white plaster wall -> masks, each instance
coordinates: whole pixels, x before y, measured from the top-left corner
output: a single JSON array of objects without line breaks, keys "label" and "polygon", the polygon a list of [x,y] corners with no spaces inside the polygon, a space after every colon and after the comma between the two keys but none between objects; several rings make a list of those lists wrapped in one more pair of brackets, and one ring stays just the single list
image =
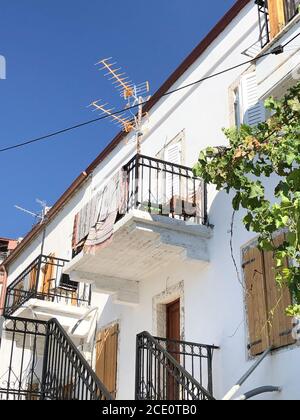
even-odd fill
[{"label": "white plaster wall", "polygon": [[[230,256],[229,243],[229,232],[232,212],[229,198],[223,194],[217,195],[211,188],[209,198],[211,223],[215,225],[214,236],[210,243],[211,263],[200,272],[178,265],[161,271],[156,277],[142,283],[140,289],[140,304],[135,308],[112,304],[111,298],[98,294],[93,294],[93,304],[99,307],[99,328],[118,320],[120,324],[120,344],[118,366],[118,399],[134,398],[135,345],[136,334],[145,330],[155,333],[153,326],[152,299],[169,287],[183,280],[185,285],[185,340],[220,345],[222,349],[215,354],[215,387],[216,395],[219,399],[249,367],[246,348],[247,340],[242,287],[238,282]],[[147,133],[145,134],[142,150],[143,154],[154,156],[162,149],[163,145],[184,129],[186,138],[186,165],[194,165],[200,149],[210,145],[222,145],[225,141],[221,129],[229,125],[229,106],[228,93],[229,87],[241,73],[241,68],[165,98],[151,110]],[[175,88],[244,61],[241,52],[258,39],[257,18],[257,8],[252,4],[245,8],[242,12],[202,56],[172,88]],[[56,257],[71,258],[71,242],[74,216],[93,194],[125,163],[135,154],[134,142],[123,142],[94,172],[93,179],[89,182],[76,194],[47,228],[47,233],[44,254],[55,252]],[[284,390],[280,399],[299,398],[297,379],[300,373],[296,363],[299,349],[281,351],[268,359],[247,384],[247,389],[267,384],[284,385]],[[41,235],[10,265],[9,272],[9,283],[40,253]],[[237,260],[240,266],[240,247],[253,237],[237,224],[235,231],[235,251]],[[267,58],[264,66],[272,65]]]},{"label": "white plaster wall", "polygon": [[299,64],[300,66],[300,47],[299,38],[294,37],[299,33],[300,23],[300,16],[298,15],[293,22],[290,23],[286,28],[271,44],[267,46],[263,52],[266,53],[279,45],[284,45],[289,42],[289,44],[285,49],[283,54],[268,56],[258,61],[257,66],[257,76],[259,97],[263,97],[268,96],[281,80],[288,74],[298,68],[294,75],[295,79],[299,81],[300,77]]},{"label": "white plaster wall", "polygon": [[[183,264],[165,268],[154,278],[150,278],[141,283],[140,290],[140,305],[135,308],[130,308],[119,305],[114,305],[109,299],[99,319],[99,329],[113,321],[120,321],[120,331],[118,369],[118,399],[132,399],[134,395],[135,347],[136,334],[146,330],[155,335],[156,331],[153,321],[152,301],[154,297],[178,283],[184,281],[185,340],[195,342],[220,346],[220,350],[214,352],[214,389],[216,398],[220,400],[234,384],[252,365],[255,361],[249,359],[247,348],[247,325],[244,307],[244,291],[238,280],[230,254],[229,242],[232,211],[230,197],[222,193],[214,201],[211,211],[211,219],[215,227],[214,236],[210,243],[211,263],[204,269],[200,271],[192,269],[186,270]],[[291,347],[279,351],[268,357],[241,390],[245,391],[265,385],[283,386],[283,392],[279,394],[269,395],[265,398],[288,400],[299,399],[300,395],[298,380],[300,373],[300,368],[297,362],[300,355],[300,349],[296,347]],[[240,268],[241,267],[240,252],[242,246],[254,237],[240,227],[238,215],[234,232],[235,257]]]}]

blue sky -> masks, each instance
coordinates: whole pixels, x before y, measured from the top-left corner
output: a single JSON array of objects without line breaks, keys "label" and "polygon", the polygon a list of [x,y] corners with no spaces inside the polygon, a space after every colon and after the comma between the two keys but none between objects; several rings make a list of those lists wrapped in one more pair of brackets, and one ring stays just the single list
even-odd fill
[{"label": "blue sky", "polygon": [[[103,78],[94,65],[100,59],[113,56],[135,82],[150,81],[152,94],[233,4],[235,0],[219,0],[213,3],[202,0],[114,0],[0,0],[0,54],[7,59],[7,80],[0,80],[0,148],[39,136],[96,117],[86,106],[94,99],[104,98],[117,107],[121,106],[120,100],[107,80]],[[118,131],[115,126],[105,121],[57,137],[51,140],[25,148],[0,154],[0,165],[2,174],[0,208],[0,236],[15,237],[24,236],[34,223],[32,218],[14,209],[15,203],[34,211],[40,210],[35,198],[44,199],[51,206],[80,172],[86,168]]]}]

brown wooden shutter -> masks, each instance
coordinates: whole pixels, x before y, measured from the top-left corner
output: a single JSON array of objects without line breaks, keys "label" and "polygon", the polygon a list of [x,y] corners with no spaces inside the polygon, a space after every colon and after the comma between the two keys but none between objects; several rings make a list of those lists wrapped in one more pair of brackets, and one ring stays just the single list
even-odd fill
[{"label": "brown wooden shutter", "polygon": [[45,294],[50,294],[51,289],[53,285],[53,278],[54,266],[53,264],[54,254],[50,254],[48,262],[45,265],[42,270],[44,274],[42,286],[42,294],[47,295]]},{"label": "brown wooden shutter", "polygon": [[268,7],[270,23],[270,31],[271,39],[273,39],[284,27],[286,23],[285,14],[285,7],[284,0],[269,0],[268,3]]},{"label": "brown wooden shutter", "polygon": [[119,327],[117,324],[109,328],[102,331],[98,334],[96,349],[96,373],[99,378],[106,387],[111,394],[115,397],[116,396],[117,364],[118,342],[118,337]]},{"label": "brown wooden shutter", "polygon": [[73,228],[72,241],[72,249],[74,250],[76,247],[78,243],[78,227],[79,217],[79,213],[75,215],[74,220]]},{"label": "brown wooden shutter", "polygon": [[[288,287],[280,288],[276,282],[276,263],[273,252],[265,252],[264,257],[265,275],[267,295],[267,301],[269,322],[270,338],[270,344],[276,348],[283,347],[294,343],[294,341],[291,334],[292,324],[291,318],[285,315],[285,309],[292,304],[291,294]],[[281,234],[274,239],[276,248],[279,246],[285,241],[285,234]],[[288,265],[288,261],[286,261],[286,268]]]},{"label": "brown wooden shutter", "polygon": [[24,294],[22,293],[24,290],[24,281],[21,281],[15,288],[14,292],[14,296],[13,301],[14,301],[14,305],[19,305],[19,304],[24,296]]},{"label": "brown wooden shutter", "polygon": [[36,265],[31,271],[30,274],[30,291],[34,291],[36,286],[37,278],[38,269]]},{"label": "brown wooden shutter", "polygon": [[264,352],[269,346],[268,328],[267,315],[266,298],[264,277],[263,254],[256,248],[249,248],[244,252],[243,259],[243,266],[246,289],[246,297],[249,333],[249,344],[251,355],[255,356]]},{"label": "brown wooden shutter", "polygon": [[33,401],[35,401],[40,399],[39,396],[40,389],[39,388],[39,384],[35,383],[31,384],[28,384],[28,386],[26,396],[26,400]]}]

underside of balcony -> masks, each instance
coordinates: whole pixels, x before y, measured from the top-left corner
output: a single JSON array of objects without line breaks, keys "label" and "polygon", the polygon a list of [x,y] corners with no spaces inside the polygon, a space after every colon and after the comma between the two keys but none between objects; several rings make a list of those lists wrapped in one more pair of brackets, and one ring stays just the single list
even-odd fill
[{"label": "underside of balcony", "polygon": [[208,241],[211,235],[211,229],[204,225],[159,215],[153,215],[146,211],[136,210],[132,210],[114,225],[114,232],[112,237],[106,245],[98,248],[93,254],[83,251],[64,267],[64,273],[69,274],[72,281],[95,284],[93,285],[98,291],[112,295],[115,303],[134,305],[139,303],[139,282],[151,279],[158,271],[175,263],[181,262],[185,264],[195,266],[201,269],[209,262],[208,247]]},{"label": "underside of balcony", "polygon": [[86,338],[89,333],[93,319],[94,313],[89,314],[91,309],[90,305],[91,295],[90,285],[74,283],[63,273],[63,269],[67,261],[53,256],[49,256],[39,255],[7,288],[4,316],[9,317],[25,318],[31,320],[38,320],[47,322],[53,318],[58,320],[66,331],[71,331],[75,324],[83,318],[73,337],[78,340]]},{"label": "underside of balcony", "polygon": [[[54,318],[57,319],[67,333],[71,335],[74,342],[79,344],[81,339],[82,340],[86,339],[89,334],[94,318],[94,313],[89,313],[90,309],[82,306],[81,307],[62,304],[63,303],[56,303],[45,301],[38,299],[31,299],[14,312],[14,318],[24,318],[30,320],[34,320],[38,319],[40,321],[47,322]],[[82,320],[75,332],[71,334],[73,329],[80,319]],[[8,328],[10,327],[10,320],[6,321]]]}]

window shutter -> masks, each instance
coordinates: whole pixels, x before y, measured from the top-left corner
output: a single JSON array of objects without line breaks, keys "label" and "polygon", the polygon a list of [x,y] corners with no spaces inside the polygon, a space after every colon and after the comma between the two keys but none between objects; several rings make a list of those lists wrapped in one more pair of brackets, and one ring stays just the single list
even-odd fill
[{"label": "window shutter", "polygon": [[112,327],[108,329],[101,331],[98,336],[96,347],[96,373],[99,378],[106,387],[109,392],[115,397],[116,395],[117,365],[118,343],[118,337],[119,327],[117,324]]},{"label": "window shutter", "polygon": [[170,146],[166,149],[165,156],[165,160],[168,162],[180,165],[181,163],[181,148],[179,143],[177,143]]},{"label": "window shutter", "polygon": [[[175,175],[171,173],[167,173],[166,178],[166,195],[167,199],[170,199],[176,196],[179,196],[180,192],[180,177]],[[171,163],[178,165],[182,164],[181,163],[181,145],[179,142],[168,147],[165,152],[165,158],[166,162]],[[172,168],[167,168],[170,169]]]},{"label": "window shutter", "polygon": [[78,244],[79,240],[78,239],[78,234],[79,218],[79,214],[76,214],[74,218],[73,228],[72,241],[72,249],[74,250]]},{"label": "window shutter", "polygon": [[265,121],[265,110],[263,102],[259,100],[258,95],[258,90],[256,72],[252,72],[243,76],[241,82],[242,101],[243,111],[243,123],[251,126],[255,126],[261,122]]},{"label": "window shutter", "polygon": [[285,16],[285,0],[268,0],[268,8],[270,23],[270,31],[271,39],[273,39],[284,27],[286,23]]},{"label": "window shutter", "polygon": [[269,346],[267,314],[264,278],[263,255],[257,248],[249,248],[244,252],[243,259],[243,266],[246,289],[246,297],[249,333],[249,346],[252,357],[253,356],[263,353]]},{"label": "window shutter", "polygon": [[36,286],[38,271],[38,267],[36,266],[34,266],[30,273],[30,291],[34,291],[37,285]]},{"label": "window shutter", "polygon": [[22,293],[24,290],[24,281],[21,281],[15,288],[13,302],[14,300],[14,305],[19,305],[19,304],[24,296],[24,294]]},{"label": "window shutter", "polygon": [[[292,318],[285,316],[285,310],[292,302],[291,295],[288,287],[280,288],[276,283],[276,271],[273,269],[277,266],[274,260],[273,252],[264,252],[264,261],[266,282],[268,310],[269,314],[270,336],[270,344],[277,348],[283,347],[295,343],[291,333],[292,327]],[[280,246],[284,241],[286,235],[282,234],[277,236],[274,241],[276,246]],[[286,266],[288,266],[288,261],[286,261]]]},{"label": "window shutter", "polygon": [[53,283],[53,276],[54,268],[53,261],[55,254],[50,254],[49,257],[49,262],[47,262],[43,268],[43,272],[44,276],[43,275],[42,290],[42,294],[49,294],[53,286],[52,281]]}]

